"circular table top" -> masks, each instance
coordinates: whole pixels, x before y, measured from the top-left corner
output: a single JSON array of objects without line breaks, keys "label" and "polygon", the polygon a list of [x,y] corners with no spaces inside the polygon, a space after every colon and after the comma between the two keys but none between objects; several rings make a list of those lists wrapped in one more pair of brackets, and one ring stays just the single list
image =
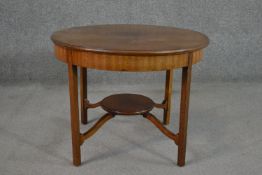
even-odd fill
[{"label": "circular table top", "polygon": [[76,27],[70,28],[55,32],[51,37],[52,41],[57,45],[70,48],[75,49],[99,53],[105,53],[129,55],[154,55],[173,54],[177,54],[187,52],[191,52],[205,48],[209,42],[208,37],[198,32],[190,30],[172,27],[148,25],[120,24],[110,25],[100,25]]}]

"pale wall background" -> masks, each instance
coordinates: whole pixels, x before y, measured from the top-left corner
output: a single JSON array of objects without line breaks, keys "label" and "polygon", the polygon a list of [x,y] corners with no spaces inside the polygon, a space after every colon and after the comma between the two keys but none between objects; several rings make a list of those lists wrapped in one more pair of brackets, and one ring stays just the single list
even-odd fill
[{"label": "pale wall background", "polygon": [[[206,50],[206,54],[203,62],[194,67],[194,81],[262,81],[262,0],[256,0],[161,0],[54,0],[0,0],[0,82],[33,81],[38,81],[42,82],[51,81],[67,81],[67,69],[66,65],[56,60],[53,55],[52,48],[52,44],[49,38],[54,31],[67,27],[82,25],[86,25],[112,23],[132,23],[166,25],[193,29],[204,33],[208,35],[210,39],[210,45]],[[89,81],[93,83],[114,83],[122,80],[127,83],[142,82],[159,82],[163,81],[164,74],[148,73],[143,74],[131,73],[124,73],[124,74],[108,72],[89,71]]]}]

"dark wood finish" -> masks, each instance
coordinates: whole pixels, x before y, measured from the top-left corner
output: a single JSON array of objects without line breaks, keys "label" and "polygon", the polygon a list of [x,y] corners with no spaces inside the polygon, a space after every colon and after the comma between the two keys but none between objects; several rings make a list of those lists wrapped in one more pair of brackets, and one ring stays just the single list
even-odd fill
[{"label": "dark wood finish", "polygon": [[[91,52],[73,49],[61,46],[55,45],[55,54],[58,59],[63,62],[68,63],[68,59],[67,51],[72,52],[72,58],[73,56],[72,64],[76,65],[80,67],[84,67],[92,69],[104,70],[119,71],[139,72],[152,71],[163,71],[165,70],[179,68],[188,66],[188,59],[187,53],[180,54],[158,55],[156,56],[148,55],[130,55],[108,54]],[[203,50],[198,50],[193,52],[193,64],[197,63],[202,59],[203,55]]]},{"label": "dark wood finish", "polygon": [[78,104],[78,88],[77,67],[71,64],[69,64],[68,67],[69,87],[70,101],[71,121],[72,142],[73,159],[73,163],[75,166],[79,166],[81,163],[81,157],[80,142],[80,138],[79,119],[79,114],[78,109],[79,111]]},{"label": "dark wood finish", "polygon": [[164,104],[166,104],[166,108],[164,110],[164,119],[163,123],[166,125],[170,123],[171,104],[172,95],[173,87],[172,89],[173,81],[173,70],[168,70],[167,69],[166,74],[165,91]]},{"label": "dark wood finish", "polygon": [[[145,25],[99,25],[93,26],[76,27],[56,32],[51,37],[55,45],[54,49],[56,57],[60,60],[68,64],[69,87],[70,97],[71,119],[72,140],[73,154],[73,163],[77,166],[81,164],[81,158],[80,145],[88,138],[95,134],[104,123],[118,114],[125,115],[142,115],[150,121],[165,135],[174,141],[178,146],[178,160],[177,165],[182,166],[185,164],[186,144],[190,86],[192,69],[192,65],[198,63],[203,56],[203,50],[208,44],[208,38],[204,35],[198,32],[172,27]],[[87,100],[87,83],[86,68],[102,70],[121,71],[155,71],[166,70],[166,80],[165,97],[162,104],[157,104],[147,97],[135,94],[118,94],[107,97],[100,102],[92,104]],[[182,80],[180,110],[179,133],[175,134],[162,125],[160,121],[153,115],[149,112],[155,107],[164,109],[164,124],[168,124],[170,120],[171,99],[172,93],[173,69],[182,67]],[[108,112],[91,128],[86,132],[81,134],[79,128],[77,70],[78,65],[80,69],[81,120],[83,124],[87,124],[87,109],[92,108],[101,107]]]},{"label": "dark wood finish", "polygon": [[100,106],[101,106],[101,102],[94,103],[90,103],[87,99],[83,102],[85,103],[85,107],[86,109],[91,108],[96,108]]},{"label": "dark wood finish", "polygon": [[178,154],[178,160],[177,164],[180,166],[184,166],[185,165],[186,147],[187,132],[188,118],[189,103],[190,91],[191,78],[192,70],[192,53],[189,53],[188,60],[188,67],[184,67],[182,70],[182,79],[181,92],[180,111],[179,131],[179,135]]},{"label": "dark wood finish", "polygon": [[87,98],[87,72],[86,68],[81,67],[80,70],[80,93],[81,109],[81,120],[82,124],[87,124],[88,121],[87,112],[88,107],[87,109],[85,105],[85,101]]},{"label": "dark wood finish", "polygon": [[99,119],[90,129],[83,134],[81,134],[80,141],[81,144],[87,139],[96,133],[99,128],[101,128],[104,123],[106,123],[106,122],[114,117],[114,115],[108,113],[106,114]]},{"label": "dark wood finish", "polygon": [[89,26],[75,27],[56,32],[51,36],[51,38],[55,44],[66,47],[82,50],[101,53],[106,53],[126,55],[152,55],[173,54],[177,54],[186,52],[190,52],[202,49],[208,45],[208,38],[204,35],[200,33],[195,31],[164,26],[124,24],[117,25],[103,25]]},{"label": "dark wood finish", "polygon": [[154,71],[167,70],[184,67],[188,66],[187,55],[189,51],[193,53],[193,64],[199,62],[203,56],[203,52],[202,49],[208,45],[208,38],[204,35],[198,32],[173,27],[169,27],[146,25],[99,25],[97,26],[88,26],[71,28],[56,32],[51,37],[55,45],[55,54],[58,59],[66,63],[68,63],[69,58],[67,52],[70,51],[71,55],[74,59],[71,60],[72,64],[82,67],[104,70],[121,71]]},{"label": "dark wood finish", "polygon": [[101,102],[101,107],[106,111],[112,114],[117,115],[138,115],[146,113],[152,110],[154,106],[154,102],[149,98],[142,95],[134,94],[115,94],[104,98]]},{"label": "dark wood finish", "polygon": [[165,103],[165,99],[161,104],[155,103],[154,107],[164,109],[166,109],[167,104]]},{"label": "dark wood finish", "polygon": [[144,117],[153,123],[164,135],[173,140],[174,140],[175,143],[178,144],[178,136],[179,135],[175,134],[163,126],[161,122],[152,114],[150,113],[146,113],[148,114],[144,114],[143,117]]}]

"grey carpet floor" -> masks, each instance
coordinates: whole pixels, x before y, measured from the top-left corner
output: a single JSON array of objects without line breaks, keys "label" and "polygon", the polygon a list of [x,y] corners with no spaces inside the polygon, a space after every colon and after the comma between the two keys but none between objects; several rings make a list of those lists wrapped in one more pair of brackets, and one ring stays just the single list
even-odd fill
[{"label": "grey carpet floor", "polygon": [[[71,163],[71,144],[68,89],[66,84],[62,85],[54,84],[1,84],[0,89],[0,174],[23,175],[121,175],[150,175],[159,174],[174,175],[178,174],[183,175],[262,175],[262,83],[192,83],[191,94],[186,167],[180,167],[176,166],[177,148],[173,142],[164,136],[151,123],[139,116],[129,117],[118,116],[110,121],[94,136],[85,142],[82,147],[82,166],[74,167]],[[157,102],[161,102],[163,95],[163,87],[159,85],[97,86],[89,86],[89,99],[94,102],[112,93],[123,92],[141,93],[151,97]],[[178,130],[179,96],[179,87],[175,86],[171,123],[168,127],[174,132]],[[104,112],[100,109],[91,109],[89,113],[90,125],[80,127],[82,132],[89,128]],[[162,110],[155,110],[152,112],[161,118]]]}]

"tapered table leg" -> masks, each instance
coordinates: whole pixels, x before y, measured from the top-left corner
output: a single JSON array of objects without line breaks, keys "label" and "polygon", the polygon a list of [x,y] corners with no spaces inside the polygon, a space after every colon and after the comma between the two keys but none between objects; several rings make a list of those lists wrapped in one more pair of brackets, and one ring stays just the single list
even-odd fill
[{"label": "tapered table leg", "polygon": [[173,80],[173,70],[171,69],[172,70],[167,70],[166,73],[165,91],[165,98],[166,108],[164,110],[164,119],[163,123],[166,125],[170,123],[170,120],[171,106],[172,92],[173,88],[172,90]]},{"label": "tapered table leg", "polygon": [[190,53],[188,59],[188,67],[184,67],[182,70],[182,81],[181,92],[180,111],[179,131],[178,151],[178,158],[177,163],[179,166],[183,166],[185,165],[186,147],[187,132],[188,116],[189,103],[190,89],[191,80],[192,68],[192,53]]},{"label": "tapered table leg", "polygon": [[71,122],[72,142],[73,160],[73,164],[78,167],[81,163],[81,159],[80,140],[80,136],[79,121],[78,94],[78,89],[77,70],[77,66],[70,64],[68,64],[69,85],[70,103],[71,118]]},{"label": "tapered table leg", "polygon": [[87,108],[85,106],[85,101],[87,98],[87,72],[86,68],[81,67],[80,70],[80,90],[81,112],[81,120],[82,124],[87,124],[88,120],[87,113]]}]

